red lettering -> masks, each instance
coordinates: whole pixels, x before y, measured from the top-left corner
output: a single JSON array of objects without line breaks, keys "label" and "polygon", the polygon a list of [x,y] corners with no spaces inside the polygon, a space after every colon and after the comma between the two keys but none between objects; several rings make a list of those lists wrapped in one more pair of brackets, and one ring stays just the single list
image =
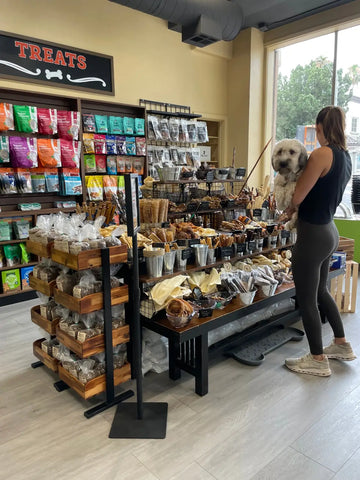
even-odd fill
[{"label": "red lettering", "polygon": [[63,53],[59,50],[58,50],[56,54],[56,57],[54,63],[57,65],[67,66],[67,64],[64,57]]},{"label": "red lettering", "polygon": [[42,61],[41,53],[41,49],[40,47],[36,45],[30,44],[30,54],[29,58],[32,60],[35,60]]},{"label": "red lettering", "polygon": [[82,70],[85,70],[87,68],[86,61],[86,57],[79,55],[77,58],[77,67]]},{"label": "red lettering", "polygon": [[53,49],[46,47],[42,47],[43,53],[43,61],[47,63],[54,63],[54,61],[52,57],[53,53]]},{"label": "red lettering", "polygon": [[15,41],[15,47],[19,47],[20,49],[20,53],[17,55],[21,58],[26,58],[25,49],[29,48],[28,47],[28,43],[19,41]]},{"label": "red lettering", "polygon": [[67,52],[65,52],[65,56],[68,60],[68,67],[73,68],[75,67],[74,62],[74,60],[76,60],[77,55],[73,53]]}]

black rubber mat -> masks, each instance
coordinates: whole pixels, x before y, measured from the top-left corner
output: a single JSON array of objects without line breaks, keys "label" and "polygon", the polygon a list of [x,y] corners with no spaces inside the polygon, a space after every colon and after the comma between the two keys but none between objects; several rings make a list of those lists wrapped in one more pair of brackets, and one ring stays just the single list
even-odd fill
[{"label": "black rubber mat", "polygon": [[291,327],[275,326],[270,328],[266,332],[259,334],[235,347],[228,350],[224,354],[231,357],[240,362],[247,365],[256,366],[261,364],[265,358],[265,355],[275,349],[289,341],[300,341],[304,336],[304,332],[298,329]]}]

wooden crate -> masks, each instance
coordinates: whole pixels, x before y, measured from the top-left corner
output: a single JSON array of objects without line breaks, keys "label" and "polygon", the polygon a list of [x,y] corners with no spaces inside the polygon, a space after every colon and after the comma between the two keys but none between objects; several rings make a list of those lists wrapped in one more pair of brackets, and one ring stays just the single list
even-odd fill
[{"label": "wooden crate", "polygon": [[[102,392],[106,391],[106,374],[102,375],[91,380],[86,384],[82,384],[77,378],[73,376],[59,364],[58,371],[60,379],[64,381],[67,385],[77,392],[82,398],[87,399]],[[131,371],[130,364],[126,363],[124,366],[118,369],[114,369],[114,385],[118,385],[127,381],[131,379]]]},{"label": "wooden crate", "polygon": [[353,239],[340,236],[337,251],[341,251],[346,253],[346,260],[353,260],[354,256],[355,240]]},{"label": "wooden crate", "polygon": [[56,359],[52,357],[42,350],[41,345],[41,343],[45,340],[44,338],[36,340],[33,344],[33,352],[34,356],[38,358],[45,366],[55,372],[57,372],[58,371],[59,361]]},{"label": "wooden crate", "polygon": [[[105,345],[105,340],[103,334],[92,337],[88,339],[84,342],[80,342],[58,327],[56,331],[57,340],[75,353],[81,358],[86,358],[100,352],[104,351]],[[112,332],[113,341],[112,342],[114,347],[119,344],[128,342],[130,338],[129,331],[129,325],[127,325],[114,329]]]},{"label": "wooden crate", "polygon": [[[69,310],[77,312],[81,314],[92,312],[103,309],[103,292],[100,292],[88,295],[82,298],[77,298],[63,292],[54,287],[54,298],[56,302],[68,308]],[[111,305],[118,305],[128,301],[128,288],[126,284],[122,286],[111,289]]]},{"label": "wooden crate", "polygon": [[338,307],[340,312],[347,313],[354,313],[356,309],[357,281],[358,283],[358,270],[359,264],[351,260],[346,262],[346,269],[345,274],[340,275],[332,279],[330,285],[330,292]]},{"label": "wooden crate", "polygon": [[50,258],[51,254],[51,250],[53,245],[53,242],[50,243],[46,245],[44,245],[38,242],[34,242],[30,240],[26,240],[26,248],[28,252],[34,254],[34,255],[46,258]]},{"label": "wooden crate", "polygon": [[[94,249],[83,251],[76,255],[53,249],[51,253],[51,258],[56,262],[66,266],[74,270],[83,270],[101,266],[102,262],[101,257],[101,249]],[[128,257],[126,245],[109,247],[110,263],[126,263]]]},{"label": "wooden crate", "polygon": [[40,307],[39,305],[31,308],[31,318],[32,322],[36,324],[46,331],[48,333],[51,335],[55,335],[56,333],[56,328],[59,322],[59,319],[51,321],[44,317],[40,315]]},{"label": "wooden crate", "polygon": [[56,280],[49,282],[39,279],[33,276],[33,275],[32,271],[29,275],[29,284],[31,288],[44,294],[50,297],[54,295],[54,289],[56,285]]}]

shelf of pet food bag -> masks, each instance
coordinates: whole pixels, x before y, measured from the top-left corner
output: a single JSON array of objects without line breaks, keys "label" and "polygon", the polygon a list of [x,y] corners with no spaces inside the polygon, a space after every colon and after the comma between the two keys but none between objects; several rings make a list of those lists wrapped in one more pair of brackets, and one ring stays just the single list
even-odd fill
[{"label": "shelf of pet food bag", "polygon": [[[51,252],[51,257],[53,261],[77,271],[79,270],[83,270],[101,266],[101,249],[94,249],[83,251],[76,255],[53,249]],[[118,263],[126,263],[128,258],[127,247],[126,245],[109,247],[110,261],[111,264]]]},{"label": "shelf of pet food bag", "polygon": [[[73,352],[80,358],[87,358],[103,351],[105,347],[105,342],[104,335],[102,334],[89,338],[82,342],[69,335],[68,333],[62,330],[57,325],[56,332],[56,336],[60,343],[64,345]],[[129,325],[125,325],[123,326],[112,330],[113,342],[113,346],[126,343],[130,341]]]},{"label": "shelf of pet food bag", "polygon": [[41,315],[40,312],[40,305],[38,305],[31,308],[31,318],[32,322],[40,327],[44,330],[51,335],[55,335],[56,333],[56,328],[59,322],[59,319],[53,320],[49,320]]},{"label": "shelf of pet food bag", "polygon": [[33,261],[28,263],[22,264],[17,264],[12,266],[2,267],[1,266],[0,271],[4,271],[9,270],[26,267],[37,265],[38,262],[35,262]]},{"label": "shelf of pet food bag", "polygon": [[[198,318],[193,318],[187,326],[176,329],[168,321],[163,310],[150,319],[142,316],[141,320],[143,326],[167,338],[169,342],[169,377],[174,380],[180,379],[182,370],[195,376],[195,392],[201,396],[208,394],[208,332],[267,307],[287,298],[293,298],[295,294],[295,288],[293,284],[285,284],[278,287],[274,295],[263,298],[255,298],[253,303],[249,305],[243,305],[238,296],[222,310],[214,310],[212,317]],[[299,314],[296,306],[295,310],[281,314],[248,328],[238,335],[250,339],[256,335],[276,325],[288,325],[298,320]],[[329,271],[329,280],[344,273],[344,269]]]},{"label": "shelf of pet food bag", "polygon": [[42,338],[37,340],[33,343],[33,352],[34,356],[40,360],[45,366],[54,372],[58,372],[59,361],[42,350],[41,344],[45,339],[46,338]]}]

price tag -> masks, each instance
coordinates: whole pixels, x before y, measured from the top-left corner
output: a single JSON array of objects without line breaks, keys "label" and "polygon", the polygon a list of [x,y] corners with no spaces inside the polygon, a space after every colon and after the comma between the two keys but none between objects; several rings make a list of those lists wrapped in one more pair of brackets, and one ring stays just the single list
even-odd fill
[{"label": "price tag", "polygon": [[189,239],[188,241],[188,245],[190,246],[200,244],[200,239]]},{"label": "price tag", "polygon": [[260,217],[261,217],[262,213],[262,209],[260,208],[256,208],[258,209],[254,209],[253,212],[253,216]]},{"label": "price tag", "polygon": [[289,238],[290,236],[290,231],[286,230],[281,230],[281,238]]},{"label": "price tag", "polygon": [[214,171],[210,171],[207,173],[206,180],[208,182],[212,182],[214,179]]},{"label": "price tag", "polygon": [[251,252],[255,250],[256,246],[256,242],[253,240],[254,241],[249,241],[248,244],[248,250]]},{"label": "price tag", "polygon": [[233,250],[231,246],[229,247],[219,247],[220,251],[220,257],[222,258],[227,257],[231,257],[233,254]]},{"label": "price tag", "polygon": [[182,260],[189,259],[193,254],[193,252],[191,248],[187,248],[182,250]]}]

